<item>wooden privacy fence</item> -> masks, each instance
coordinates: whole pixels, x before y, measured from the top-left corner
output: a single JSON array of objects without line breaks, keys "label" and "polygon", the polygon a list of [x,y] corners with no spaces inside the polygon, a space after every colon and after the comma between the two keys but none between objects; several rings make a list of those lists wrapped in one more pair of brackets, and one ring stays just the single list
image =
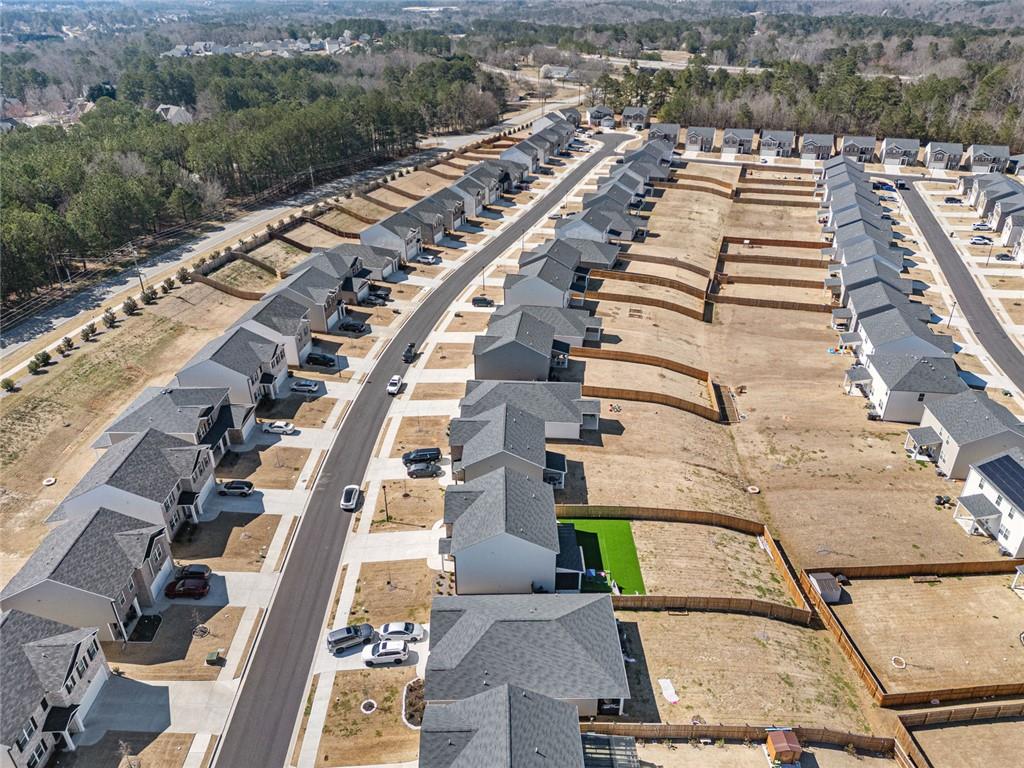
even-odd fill
[{"label": "wooden privacy fence", "polygon": [[848,578],[885,578],[919,576],[955,576],[1013,574],[1018,566],[1024,565],[1024,559],[1003,559],[1001,560],[931,563],[913,563],[876,565],[810,568],[804,569],[810,572],[826,572],[844,575]]},{"label": "wooden privacy fence", "polygon": [[316,218],[303,215],[302,220],[337,237],[342,238],[359,239],[359,233],[343,230],[328,224]]},{"label": "wooden privacy fence", "polygon": [[722,262],[727,263],[740,263],[809,268],[821,269],[827,266],[827,259],[807,259],[792,257],[771,256],[756,254],[737,254],[723,249],[719,254]]},{"label": "wooden privacy fence", "polygon": [[234,251],[236,258],[251,264],[279,279],[286,275],[269,264],[243,251]]},{"label": "wooden privacy fence", "polygon": [[262,299],[264,295],[263,293],[239,289],[208,277],[198,272],[194,271],[190,273],[190,279],[198,283],[204,284],[224,293],[240,299],[251,301],[258,301]]},{"label": "wooden privacy fence", "polygon": [[582,392],[584,396],[640,402],[663,405],[694,414],[715,422],[721,421],[721,415],[716,407],[712,407],[662,393],[631,389],[624,389],[583,385]]},{"label": "wooden privacy fence", "polygon": [[660,357],[628,352],[607,348],[570,347],[569,353],[571,357],[618,361],[658,367],[703,381],[708,381],[710,377],[709,372],[704,370],[683,364],[676,361]]},{"label": "wooden privacy fence", "polygon": [[[607,722],[582,722],[581,731],[607,735],[631,736],[639,740],[655,741],[666,740],[685,740],[707,738],[715,740],[722,739],[729,741],[755,741],[767,739],[768,730],[777,726],[693,724]],[[856,750],[873,753],[892,754],[894,746],[893,739],[839,731],[825,728],[795,726],[791,729],[802,743],[812,744],[816,743],[842,747],[852,744]]]},{"label": "wooden privacy fence", "polygon": [[785,196],[790,196],[809,197],[813,196],[814,191],[813,187],[805,188],[779,188],[744,186],[740,186],[737,190],[737,195],[750,194],[765,194]]},{"label": "wooden privacy fence", "polygon": [[738,204],[747,204],[771,206],[782,206],[804,208],[812,208],[816,209],[820,207],[820,203],[816,200],[804,201],[773,199],[748,197],[740,195],[735,198],[734,202]]},{"label": "wooden privacy fence", "polygon": [[586,291],[581,298],[598,301],[612,301],[631,304],[655,307],[678,313],[699,321],[704,322],[704,312],[670,302],[649,297],[600,291]]},{"label": "wooden privacy fence", "polygon": [[358,191],[354,193],[356,196],[392,212],[402,212],[404,208],[370,197],[365,191]]},{"label": "wooden privacy fence", "polygon": [[423,170],[428,173],[449,181],[454,181],[460,179],[461,175],[443,173],[433,167],[424,167]]},{"label": "wooden privacy fence", "polygon": [[708,300],[718,304],[729,304],[777,309],[801,311],[824,312],[831,313],[833,309],[832,305],[765,299],[759,299],[719,294],[710,294]]},{"label": "wooden privacy fence", "polygon": [[[770,183],[777,181],[781,183],[786,181],[798,183],[814,183],[814,175],[817,171],[814,169],[806,168],[796,165],[791,166],[787,165],[771,169],[774,171],[781,171],[794,176],[804,176],[810,178],[800,179],[792,179],[786,180],[773,177],[764,177],[760,180],[774,179]],[[751,171],[761,171],[765,170],[764,166],[757,163],[743,162],[741,171],[744,176]]]},{"label": "wooden privacy fence", "polygon": [[726,284],[747,284],[818,289],[824,289],[824,282],[821,280],[814,280],[783,278],[719,274],[719,279]]},{"label": "wooden privacy fence", "polygon": [[[388,191],[414,202],[418,202],[422,197],[401,189],[390,184],[384,183],[380,188]],[[404,210],[403,208],[398,210]]]},{"label": "wooden privacy fence", "polygon": [[781,239],[775,238],[748,238],[736,236],[724,236],[721,241],[726,244],[773,246],[796,248],[803,248],[819,250],[833,247],[832,243],[818,240],[814,241]]},{"label": "wooden privacy fence", "polygon": [[898,715],[894,728],[894,734],[896,746],[896,758],[904,768],[935,768],[922,749],[911,729],[948,724],[960,724],[981,721],[1011,720],[1024,717],[1024,703],[1017,702],[1009,704],[997,704],[947,709],[932,710]]},{"label": "wooden privacy fence", "polygon": [[671,278],[639,273],[632,273],[620,271],[613,271],[598,269],[591,269],[588,276],[599,279],[611,279],[669,288],[677,291],[704,300],[705,290]]},{"label": "wooden privacy fence", "polygon": [[334,210],[350,217],[362,223],[370,225],[374,224],[379,220],[374,218],[368,217],[354,211],[340,204],[332,203],[331,206]]},{"label": "wooden privacy fence", "polygon": [[655,181],[652,186],[655,188],[681,190],[702,193],[712,195],[731,200],[735,197],[731,190],[724,190],[713,187],[706,187],[693,184]]},{"label": "wooden privacy fence", "polygon": [[618,610],[633,610],[637,611],[662,610],[698,611],[754,615],[807,627],[813,619],[813,613],[808,609],[803,609],[765,600],[711,596],[637,595],[612,595],[612,606]]},{"label": "wooden privacy fence", "polygon": [[280,241],[305,253],[311,253],[312,247],[298,241],[278,231],[271,231],[271,238]]},{"label": "wooden privacy fence", "polygon": [[697,174],[693,174],[678,170],[673,172],[672,179],[680,179],[700,182],[721,187],[730,191],[734,189],[734,184],[728,181],[704,176]]},{"label": "wooden privacy fence", "polygon": [[712,274],[709,269],[698,266],[685,261],[669,257],[664,257],[627,251],[618,256],[618,259],[624,261],[635,261],[641,263],[649,263],[658,264],[675,267],[684,270],[692,272],[703,277],[708,277]]}]

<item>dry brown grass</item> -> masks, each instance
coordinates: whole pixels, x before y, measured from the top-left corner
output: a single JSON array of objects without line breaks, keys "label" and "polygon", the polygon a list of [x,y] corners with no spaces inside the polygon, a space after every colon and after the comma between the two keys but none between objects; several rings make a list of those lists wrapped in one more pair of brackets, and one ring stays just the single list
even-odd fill
[{"label": "dry brown grass", "polygon": [[459,400],[465,395],[465,383],[450,382],[448,383],[417,383],[413,389],[409,398],[415,400]]},{"label": "dry brown grass", "polygon": [[281,521],[281,515],[269,514],[256,515],[227,511],[223,511],[213,520],[201,523],[191,537],[191,541],[181,539],[171,544],[171,551],[175,562],[182,564],[200,562],[207,564],[216,572],[235,571],[260,571],[267,551]]},{"label": "dry brown grass", "polygon": [[296,427],[323,428],[337,400],[330,397],[309,397],[298,394],[292,394],[286,397],[263,401],[257,408],[257,421],[262,422],[281,420],[291,421]]},{"label": "dry brown grass", "polygon": [[349,622],[365,622],[377,626],[390,621],[412,621],[422,623],[429,621],[430,602],[437,589],[434,583],[442,574],[429,568],[426,560],[406,560],[402,561],[364,563],[360,568],[352,607],[349,616]]},{"label": "dry brown grass", "polygon": [[628,382],[628,388],[632,389],[666,394],[692,402],[709,405],[709,398],[706,384],[702,381],[661,367],[598,359],[581,359],[581,363],[585,365],[584,383],[589,386],[606,387],[622,387],[624,382]]},{"label": "dry brown grass", "polygon": [[[767,763],[762,744],[758,743],[748,746],[732,743],[721,746],[694,746],[681,742],[670,745],[650,742],[645,744],[638,744],[638,754],[642,765],[660,768],[763,768]],[[803,765],[814,766],[818,768],[898,768],[895,759],[873,756],[848,754],[841,748],[803,744]]]},{"label": "dry brown grass", "polygon": [[[436,484],[419,482],[414,480],[389,480],[382,483],[382,492],[378,499],[371,528],[373,532],[396,530],[429,529],[444,516],[444,490]],[[385,515],[384,492],[385,488],[387,495],[387,515]]]},{"label": "dry brown grass", "polygon": [[699,321],[665,309],[643,305],[603,300],[597,304],[596,315],[603,319],[602,332],[602,347],[610,349],[665,358],[706,370],[709,366],[705,346],[709,326]]},{"label": "dry brown grass", "polygon": [[231,451],[227,452],[217,469],[217,479],[244,479],[252,481],[257,489],[263,488],[274,489],[291,489],[295,487],[302,469],[310,453],[309,448],[273,446],[260,446],[255,449],[242,453]]},{"label": "dry brown grass", "polygon": [[1024,292],[1024,277],[1011,277],[995,275],[986,275],[985,279],[993,289],[1000,290],[1008,290]]},{"label": "dry brown grass", "polygon": [[1002,307],[1009,316],[1011,321],[1015,325],[1024,325],[1024,299],[1016,298],[1018,299],[1001,299]]},{"label": "dry brown grass", "polygon": [[431,447],[443,447],[447,445],[447,432],[450,419],[445,416],[406,416],[401,419],[391,453],[391,457],[399,457],[405,452],[416,448]]},{"label": "dry brown grass", "polygon": [[485,330],[491,317],[491,313],[481,312],[461,312],[458,316],[454,317],[445,329],[446,331],[457,332],[479,332]]},{"label": "dry brown grass", "polygon": [[473,364],[473,345],[457,343],[439,343],[434,348],[425,366],[429,369],[459,369],[468,367]]},{"label": "dry brown grass", "polygon": [[[187,757],[194,735],[168,732],[160,733],[151,733],[107,731],[97,743],[78,747],[75,751],[57,752],[52,764],[53,768],[133,768],[137,764],[149,768],[181,768]],[[129,745],[132,763],[121,753],[121,743]]]},{"label": "dry brown grass", "polygon": [[997,766],[1010,766],[1019,761],[1021,746],[1024,741],[1024,719],[973,723],[965,725],[940,727],[914,730],[914,736],[935,768],[993,768]]},{"label": "dry brown grass", "polygon": [[[347,241],[311,223],[305,223],[287,233],[288,237],[308,246],[315,247],[330,248]],[[349,231],[361,231],[358,229]],[[347,229],[338,227],[340,229]]]}]

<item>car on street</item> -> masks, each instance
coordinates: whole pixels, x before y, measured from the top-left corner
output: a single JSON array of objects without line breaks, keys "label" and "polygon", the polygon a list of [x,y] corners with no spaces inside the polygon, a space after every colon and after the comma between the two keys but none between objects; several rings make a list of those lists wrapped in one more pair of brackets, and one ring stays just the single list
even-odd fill
[{"label": "car on street", "polygon": [[475,307],[490,307],[494,305],[494,301],[488,297],[484,296],[474,296],[471,300],[471,305]]},{"label": "car on street", "polygon": [[349,511],[353,510],[357,507],[359,500],[361,491],[359,485],[347,485],[343,490],[340,502],[340,508],[345,511]]},{"label": "car on street", "polygon": [[286,435],[291,434],[296,430],[292,422],[284,421],[265,422],[262,426],[262,431],[266,433],[281,434]]},{"label": "car on street", "polygon": [[165,597],[172,599],[189,597],[195,599],[200,599],[204,597],[209,593],[210,587],[209,581],[204,579],[187,578],[173,580],[166,585],[164,592]]},{"label": "car on street", "polygon": [[409,465],[407,468],[407,476],[410,478],[422,478],[437,477],[443,474],[443,470],[438,464],[430,462],[422,462]]},{"label": "car on street", "polygon": [[424,629],[421,624],[410,622],[390,622],[381,626],[377,632],[382,640],[402,640],[408,642],[416,642],[422,640],[425,634]]},{"label": "car on street", "polygon": [[334,367],[336,364],[336,360],[335,356],[313,351],[308,353],[305,362],[309,365],[321,367]]},{"label": "car on street", "polygon": [[291,391],[299,393],[305,393],[309,394],[317,392],[319,388],[319,384],[317,382],[301,379],[293,381],[290,387]]},{"label": "car on street", "polygon": [[972,231],[989,231],[991,228],[987,223],[983,222],[977,222],[972,225]]},{"label": "car on street", "polygon": [[403,641],[380,641],[364,647],[361,656],[363,663],[368,667],[384,664],[400,664],[408,658],[409,653],[408,644]]},{"label": "car on street", "polygon": [[415,343],[409,343],[404,350],[402,358],[404,363],[410,364],[416,360],[417,354]]},{"label": "car on street", "polygon": [[442,453],[439,447],[430,447],[428,448],[419,448],[408,451],[402,455],[403,464],[407,467],[413,464],[424,463],[435,463],[441,460]]},{"label": "car on street", "polygon": [[365,323],[353,318],[344,318],[340,323],[340,329],[344,331],[359,333],[366,331],[368,327]]},{"label": "car on street", "polygon": [[333,654],[346,649],[377,641],[378,637],[372,625],[366,623],[351,625],[330,631],[326,638],[326,646],[328,651]]},{"label": "car on street", "polygon": [[194,563],[178,567],[175,576],[175,580],[184,580],[191,579],[208,580],[212,574],[212,569],[207,565],[200,563]]},{"label": "car on street", "polygon": [[969,243],[972,245],[989,245],[993,243],[992,239],[988,237],[984,236],[974,236],[970,238]]},{"label": "car on street", "polygon": [[944,204],[957,205],[962,204],[962,199],[957,197],[948,196],[944,198]]},{"label": "car on street", "polygon": [[402,377],[399,375],[394,375],[389,380],[386,389],[387,394],[393,396],[399,394],[402,387],[403,381]]},{"label": "car on street", "polygon": [[218,490],[218,494],[222,496],[233,495],[247,497],[253,492],[254,486],[252,482],[244,480],[231,480],[222,484]]}]

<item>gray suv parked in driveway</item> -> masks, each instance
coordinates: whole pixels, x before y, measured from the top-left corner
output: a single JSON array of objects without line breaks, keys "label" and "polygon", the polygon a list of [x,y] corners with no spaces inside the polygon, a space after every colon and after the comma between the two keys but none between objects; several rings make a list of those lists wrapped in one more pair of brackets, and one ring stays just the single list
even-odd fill
[{"label": "gray suv parked in driveway", "polygon": [[330,631],[326,639],[326,645],[329,652],[334,653],[353,647],[362,645],[379,639],[377,633],[370,624],[356,624]]}]

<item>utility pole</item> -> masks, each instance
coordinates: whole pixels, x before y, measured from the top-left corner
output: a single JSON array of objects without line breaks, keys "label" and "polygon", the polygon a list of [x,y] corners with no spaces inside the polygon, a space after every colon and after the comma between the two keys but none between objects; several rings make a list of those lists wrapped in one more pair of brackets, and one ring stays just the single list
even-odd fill
[{"label": "utility pole", "polygon": [[957,305],[957,301],[954,299],[952,307],[950,311],[949,319],[948,317],[947,322],[947,328],[949,328],[951,323],[952,318],[955,312]]},{"label": "utility pole", "polygon": [[141,269],[139,267],[137,259],[138,259],[138,254],[137,249],[133,246],[131,251],[132,255],[133,263],[135,267],[141,290],[145,292],[146,289],[143,280]]}]

